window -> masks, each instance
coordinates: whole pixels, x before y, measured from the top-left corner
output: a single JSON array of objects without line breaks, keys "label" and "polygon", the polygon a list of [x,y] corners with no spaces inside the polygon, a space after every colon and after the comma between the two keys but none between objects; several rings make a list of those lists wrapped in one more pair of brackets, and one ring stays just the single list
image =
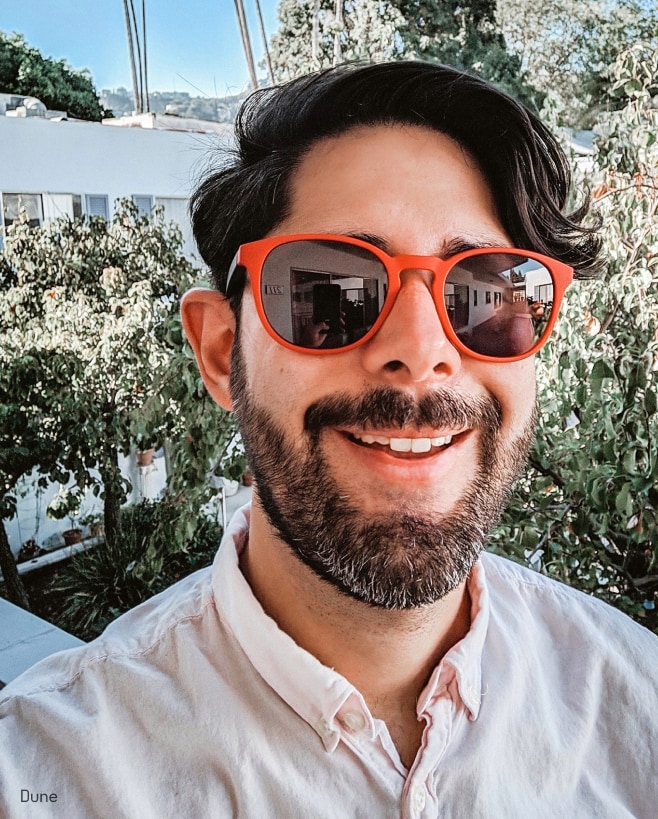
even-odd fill
[{"label": "window", "polygon": [[535,301],[540,301],[546,304],[553,301],[553,284],[545,284],[543,285],[538,285],[534,287],[534,297]]},{"label": "window", "polygon": [[44,221],[49,221],[63,217],[68,217],[72,219],[82,215],[82,204],[80,195],[67,193],[43,193],[42,200]]},{"label": "window", "polygon": [[2,197],[3,201],[3,218],[5,229],[13,224],[19,217],[20,211],[25,209],[30,227],[36,227],[42,224],[43,218],[42,200],[40,194],[26,193],[4,193]]},{"label": "window", "polygon": [[175,221],[181,229],[183,237],[183,252],[190,259],[194,257],[197,252],[195,243],[192,232],[188,210],[189,199],[183,197],[155,197],[155,206],[159,206],[164,208],[164,217],[166,222]]},{"label": "window", "polygon": [[137,195],[133,195],[132,199],[138,210],[138,217],[150,217],[153,209],[153,196]]},{"label": "window", "polygon": [[86,213],[88,217],[97,216],[104,217],[107,221],[109,218],[109,204],[107,195],[86,195]]}]

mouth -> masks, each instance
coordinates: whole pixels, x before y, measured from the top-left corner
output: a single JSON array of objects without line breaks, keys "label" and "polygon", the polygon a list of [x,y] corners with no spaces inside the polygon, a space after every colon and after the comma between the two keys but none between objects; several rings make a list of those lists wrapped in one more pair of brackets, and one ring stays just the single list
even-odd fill
[{"label": "mouth", "polygon": [[[472,478],[473,466],[477,452],[476,427],[439,428],[417,427],[404,428],[362,429],[333,427],[327,430],[335,442],[328,450],[335,462],[337,473],[343,476],[346,486],[353,486],[365,508],[376,510],[384,502],[400,503],[402,498],[413,494],[414,502],[425,502],[430,491],[433,503],[449,497],[462,495],[468,480]],[[446,501],[446,507],[452,505]]]},{"label": "mouth", "polygon": [[401,435],[388,435],[373,433],[342,432],[349,441],[361,447],[386,453],[395,457],[408,458],[426,457],[435,455],[447,449],[466,432],[462,431],[458,433],[445,433],[441,435],[412,437]]}]

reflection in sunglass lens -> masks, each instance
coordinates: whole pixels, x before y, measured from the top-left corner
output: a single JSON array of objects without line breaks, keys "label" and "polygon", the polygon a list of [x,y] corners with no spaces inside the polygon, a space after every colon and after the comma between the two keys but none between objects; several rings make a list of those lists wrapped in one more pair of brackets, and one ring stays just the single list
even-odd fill
[{"label": "reflection in sunglass lens", "polygon": [[512,357],[529,351],[544,334],[553,304],[553,280],[549,270],[539,262],[520,254],[494,252],[465,258],[450,270],[444,288],[444,299],[451,326],[462,343],[471,351],[493,357]]},{"label": "reflection in sunglass lens", "polygon": [[387,293],[387,272],[382,262],[367,249],[345,243],[322,240],[299,240],[280,245],[272,250],[264,262],[261,283],[263,306],[269,322],[278,335],[295,345],[306,348],[340,348],[358,341],[373,325],[382,308]]},{"label": "reflection in sunglass lens", "polygon": [[[388,274],[384,264],[370,249],[340,241],[302,239],[286,242],[272,249],[263,263],[261,281],[262,302],[269,324],[281,338],[299,347],[309,349],[338,349],[359,341],[372,327],[383,308],[388,288]],[[552,275],[546,266],[522,253],[510,251],[478,254],[464,258],[449,270],[443,292],[445,306],[452,329],[463,345],[473,352],[494,358],[522,355],[532,349],[545,333],[554,299],[554,285]]]}]

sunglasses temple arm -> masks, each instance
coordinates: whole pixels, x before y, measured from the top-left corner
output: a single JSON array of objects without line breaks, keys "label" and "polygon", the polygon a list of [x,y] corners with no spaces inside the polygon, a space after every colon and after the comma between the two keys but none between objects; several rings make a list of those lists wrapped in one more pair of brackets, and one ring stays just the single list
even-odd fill
[{"label": "sunglasses temple arm", "polygon": [[235,255],[229,267],[226,280],[225,293],[226,297],[229,297],[234,294],[243,282],[243,276],[239,275],[244,273],[244,267],[238,263],[239,250]]}]

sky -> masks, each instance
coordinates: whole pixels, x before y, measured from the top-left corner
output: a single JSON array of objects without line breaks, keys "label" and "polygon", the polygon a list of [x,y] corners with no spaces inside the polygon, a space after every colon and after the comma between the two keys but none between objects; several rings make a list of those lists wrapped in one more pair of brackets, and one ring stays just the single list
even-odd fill
[{"label": "sky", "polygon": [[[238,93],[247,88],[249,76],[242,46],[234,0],[145,0],[149,91],[184,91],[193,96],[221,96]],[[66,60],[74,69],[88,68],[98,91],[122,87],[132,90],[123,0],[0,0],[0,29],[6,34],[17,32],[23,35],[28,44],[37,48],[47,57]],[[257,63],[263,59],[263,49],[254,0],[244,0],[252,46]],[[261,0],[261,7],[268,37],[276,30],[278,0]],[[134,0],[135,10],[141,15],[141,0]],[[265,76],[264,70],[257,69],[259,76]]]}]

